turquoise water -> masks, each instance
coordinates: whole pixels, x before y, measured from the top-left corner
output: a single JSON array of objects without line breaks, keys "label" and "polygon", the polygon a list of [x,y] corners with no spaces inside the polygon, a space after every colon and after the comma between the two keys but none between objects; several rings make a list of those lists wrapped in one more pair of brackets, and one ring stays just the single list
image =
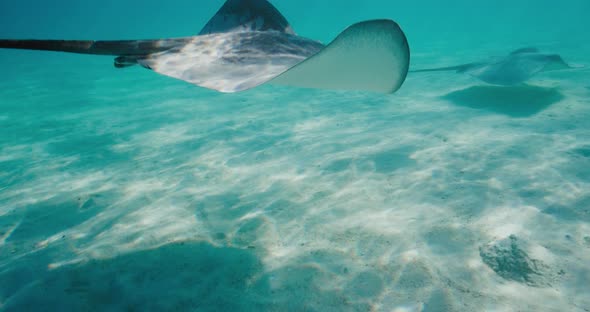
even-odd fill
[{"label": "turquoise water", "polygon": [[[525,86],[493,87],[455,72],[411,74],[400,91],[393,95],[266,86],[239,94],[219,94],[139,68],[114,69],[111,57],[0,50],[0,302],[0,309],[7,311],[543,311],[590,311],[590,252],[590,42],[588,38],[590,1],[421,1],[393,3],[389,1],[330,2],[277,0],[273,1],[300,35],[328,42],[347,26],[363,19],[392,18],[404,28],[412,49],[412,68],[448,66],[504,55],[520,47],[535,46],[587,68],[539,74]],[[117,39],[193,36],[224,1],[152,1],[50,2],[6,0],[0,3],[0,38]]]}]

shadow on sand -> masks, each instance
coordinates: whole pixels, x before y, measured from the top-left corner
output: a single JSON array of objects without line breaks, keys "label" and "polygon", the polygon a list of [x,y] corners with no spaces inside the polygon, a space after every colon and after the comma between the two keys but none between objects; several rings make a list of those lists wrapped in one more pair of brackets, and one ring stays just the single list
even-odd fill
[{"label": "shadow on sand", "polygon": [[232,248],[218,248],[206,243],[187,243],[170,244],[156,249],[140,251],[111,259],[95,260],[76,265],[67,266],[46,272],[45,276],[30,284],[6,302],[5,311],[236,311],[261,310],[260,301],[256,294],[267,292],[268,284],[265,279],[254,279],[262,273],[262,265],[252,251]]},{"label": "shadow on sand", "polygon": [[[0,279],[7,282],[0,286],[0,295],[5,300],[0,307],[1,311],[322,311],[366,311],[370,308],[366,301],[378,295],[382,287],[380,278],[373,273],[359,276],[348,291],[357,292],[355,287],[364,289],[361,298],[351,298],[346,291],[325,289],[326,282],[334,278],[334,273],[327,272],[312,264],[298,263],[268,271],[264,268],[257,249],[244,249],[225,247],[217,247],[205,242],[177,242],[152,249],[134,252],[110,259],[91,260],[80,264],[68,265],[52,270],[46,269],[51,256],[41,254],[24,259],[18,267],[0,272]],[[367,283],[375,284],[368,291],[364,288]]]},{"label": "shadow on sand", "polygon": [[508,87],[488,86],[476,86],[461,90],[452,92],[442,97],[456,105],[476,109],[481,109],[517,118],[530,117],[546,109],[552,105],[564,99],[564,97],[556,88],[547,88],[525,85]]}]

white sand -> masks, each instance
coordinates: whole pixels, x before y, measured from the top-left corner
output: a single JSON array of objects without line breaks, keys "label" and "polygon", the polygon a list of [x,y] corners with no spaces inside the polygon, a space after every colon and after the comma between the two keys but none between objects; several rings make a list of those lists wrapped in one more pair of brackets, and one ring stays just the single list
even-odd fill
[{"label": "white sand", "polygon": [[[535,87],[491,88],[459,75],[440,73],[410,77],[400,92],[392,96],[268,87],[237,95],[219,95],[135,69],[118,72],[103,68],[99,58],[89,72],[78,72],[57,65],[25,72],[13,81],[0,80],[0,128],[5,129],[0,147],[0,307],[7,311],[41,310],[190,311],[590,311],[590,148],[588,70],[541,75],[531,83]],[[516,258],[500,254],[494,261],[537,263],[543,268],[530,273],[516,272],[518,265],[506,265],[501,275],[480,257],[480,248],[506,240],[512,234],[522,243]],[[413,61],[425,64],[436,64],[434,56],[422,53]],[[56,71],[54,81],[43,78],[48,69]],[[532,275],[536,283],[511,277]]]}]

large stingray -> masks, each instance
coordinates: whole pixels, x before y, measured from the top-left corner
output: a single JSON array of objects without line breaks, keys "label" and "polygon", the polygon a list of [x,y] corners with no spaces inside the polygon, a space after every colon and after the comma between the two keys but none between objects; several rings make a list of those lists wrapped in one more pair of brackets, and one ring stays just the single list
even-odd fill
[{"label": "large stingray", "polygon": [[361,22],[350,26],[328,45],[296,35],[287,21],[275,7],[265,0],[228,0],[196,37],[152,40],[98,41],[48,40],[0,40],[0,48],[43,50],[116,56],[115,66],[120,68],[138,64],[161,74],[186,81],[199,86],[224,92],[235,92],[249,89],[268,82],[301,87],[351,90],[362,90],[391,93],[399,89],[406,77],[409,65],[409,49],[405,34],[393,20],[373,20]]},{"label": "large stingray", "polygon": [[539,73],[547,71],[575,68],[569,65],[557,54],[541,54],[537,48],[522,48],[511,53],[507,56],[486,61],[471,63],[455,66],[438,68],[415,70],[410,72],[456,71],[458,73],[465,73],[487,83],[496,85],[509,86],[523,83]]}]

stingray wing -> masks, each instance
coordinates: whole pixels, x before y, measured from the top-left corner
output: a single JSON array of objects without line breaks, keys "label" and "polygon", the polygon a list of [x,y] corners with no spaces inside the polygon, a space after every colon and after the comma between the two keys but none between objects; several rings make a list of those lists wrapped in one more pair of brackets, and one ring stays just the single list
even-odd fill
[{"label": "stingray wing", "polygon": [[273,83],[300,87],[347,90],[361,90],[385,93],[392,93],[398,90],[404,82],[408,72],[410,57],[409,45],[403,31],[393,20],[373,20],[355,24],[349,27],[325,48],[313,56],[298,64],[271,81]]},{"label": "stingray wing", "polygon": [[137,61],[142,65],[159,73],[195,84],[199,86],[224,92],[236,92],[246,90],[267,83],[313,88],[375,91],[389,93],[396,91],[404,81],[409,67],[409,47],[405,36],[397,24],[390,20],[375,20],[358,23],[349,27],[327,46],[311,40],[281,32],[270,31],[256,32],[233,32],[194,37],[192,42],[179,49],[174,49],[150,55]]}]

